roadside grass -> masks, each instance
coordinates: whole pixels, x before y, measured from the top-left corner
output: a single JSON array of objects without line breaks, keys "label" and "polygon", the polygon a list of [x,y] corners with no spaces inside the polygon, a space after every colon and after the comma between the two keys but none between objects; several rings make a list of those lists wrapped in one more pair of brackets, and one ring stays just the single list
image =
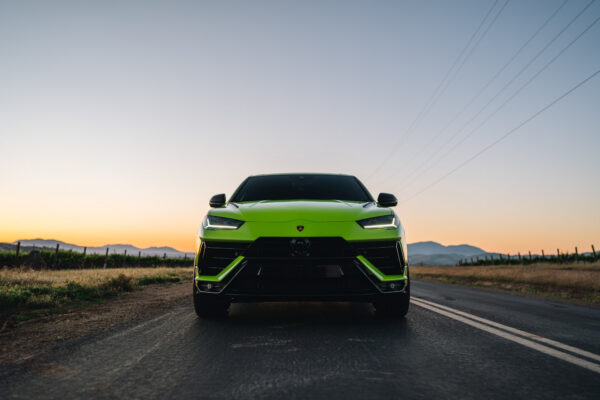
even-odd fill
[{"label": "roadside grass", "polygon": [[446,267],[416,266],[411,267],[411,274],[413,278],[424,280],[431,280],[454,284],[498,290],[524,294],[528,294],[577,303],[600,305],[600,262],[584,263],[561,264],[543,263],[527,265],[501,266],[468,266]]},{"label": "roadside grass", "polygon": [[129,292],[151,284],[167,284],[190,280],[192,276],[191,268],[158,267],[160,268],[130,268],[71,270],[33,270],[24,268],[12,269],[4,268],[0,270],[0,323],[4,326],[40,316],[64,312],[67,306],[82,305],[101,302],[105,299],[112,297],[124,292]]}]

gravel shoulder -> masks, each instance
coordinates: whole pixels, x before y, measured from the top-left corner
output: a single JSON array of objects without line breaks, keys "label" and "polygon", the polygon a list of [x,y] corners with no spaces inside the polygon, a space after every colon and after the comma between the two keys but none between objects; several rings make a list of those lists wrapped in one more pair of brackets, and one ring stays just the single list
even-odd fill
[{"label": "gravel shoulder", "polygon": [[0,366],[11,364],[34,364],[37,359],[49,350],[57,346],[87,335],[108,330],[114,327],[150,317],[161,312],[175,304],[191,300],[191,286],[189,282],[182,283],[149,285],[140,290],[124,293],[114,298],[108,299],[103,303],[84,306],[70,306],[65,313],[50,315],[19,323],[15,326],[0,332]]}]

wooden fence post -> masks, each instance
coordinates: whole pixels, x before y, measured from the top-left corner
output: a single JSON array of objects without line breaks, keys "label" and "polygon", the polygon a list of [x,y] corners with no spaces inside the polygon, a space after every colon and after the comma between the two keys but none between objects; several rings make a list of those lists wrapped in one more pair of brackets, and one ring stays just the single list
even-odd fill
[{"label": "wooden fence post", "polygon": [[542,256],[542,258],[545,259],[545,254],[543,249],[541,250]]},{"label": "wooden fence post", "polygon": [[81,267],[81,269],[84,269],[85,267],[85,261],[86,257],[87,247],[84,247],[83,254],[82,262]]},{"label": "wooden fence post", "polygon": [[138,251],[138,260],[137,264],[139,268],[140,267],[141,257],[141,251],[142,250]]},{"label": "wooden fence post", "polygon": [[58,242],[56,245],[54,260],[53,267],[55,269],[57,269],[58,258],[59,244]]},{"label": "wooden fence post", "polygon": [[105,257],[103,268],[106,269],[107,267],[107,261],[109,252],[109,248],[107,246]]},{"label": "wooden fence post", "polygon": [[19,258],[21,243],[20,240],[17,244],[16,250],[16,254],[15,267],[18,267],[20,263],[19,262]]},{"label": "wooden fence post", "polygon": [[578,260],[578,249],[576,245],[575,247],[575,261],[577,264]]},{"label": "wooden fence post", "polygon": [[594,245],[593,244],[591,245],[594,259],[595,260],[597,256],[596,253]]},{"label": "wooden fence post", "polygon": [[532,260],[532,256],[531,251],[528,251],[530,262]]},{"label": "wooden fence post", "polygon": [[521,264],[521,254],[522,253],[518,252],[518,256],[519,264]]}]

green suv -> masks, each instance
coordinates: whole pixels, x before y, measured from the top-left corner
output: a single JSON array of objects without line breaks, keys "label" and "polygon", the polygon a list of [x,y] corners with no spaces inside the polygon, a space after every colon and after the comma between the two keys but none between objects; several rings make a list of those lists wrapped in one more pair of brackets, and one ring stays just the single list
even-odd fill
[{"label": "green suv", "polygon": [[196,313],[201,317],[225,315],[231,302],[322,300],[372,302],[378,314],[402,317],[408,312],[410,291],[405,235],[401,222],[391,208],[397,204],[396,196],[381,192],[376,202],[363,184],[354,175],[308,174],[280,174],[252,176],[243,181],[227,202],[224,194],[214,195],[209,202],[211,207],[198,232],[194,269],[193,299]]}]

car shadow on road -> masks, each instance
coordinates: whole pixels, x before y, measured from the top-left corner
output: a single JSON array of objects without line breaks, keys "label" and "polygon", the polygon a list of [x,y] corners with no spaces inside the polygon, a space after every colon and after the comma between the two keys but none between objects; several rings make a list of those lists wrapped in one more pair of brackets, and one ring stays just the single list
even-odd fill
[{"label": "car shadow on road", "polygon": [[219,359],[230,356],[240,359],[257,357],[283,360],[301,357],[328,357],[333,364],[340,363],[350,354],[359,354],[363,357],[387,357],[387,352],[394,351],[399,354],[409,347],[415,332],[410,318],[383,318],[376,315],[371,304],[335,302],[285,302],[281,303],[256,303],[232,304],[228,317],[216,319],[198,319],[191,329],[190,334],[194,335],[194,341],[199,341],[208,336],[218,339],[218,347],[203,347],[196,350],[202,354],[197,357],[212,359]]},{"label": "car shadow on road", "polygon": [[250,329],[255,328],[283,328],[308,326],[312,328],[355,327],[368,327],[372,329],[382,328],[400,331],[406,330],[407,322],[405,318],[386,318],[377,314],[371,304],[365,303],[339,302],[275,302],[271,303],[239,303],[231,305],[228,317],[209,321],[209,325]]}]

